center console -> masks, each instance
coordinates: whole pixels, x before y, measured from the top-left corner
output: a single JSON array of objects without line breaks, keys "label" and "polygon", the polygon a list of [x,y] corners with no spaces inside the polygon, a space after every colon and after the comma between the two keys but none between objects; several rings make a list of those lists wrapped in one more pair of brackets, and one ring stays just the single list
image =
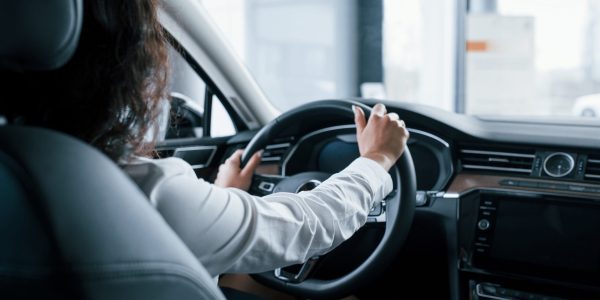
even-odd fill
[{"label": "center console", "polygon": [[461,197],[459,212],[459,262],[462,290],[468,292],[465,298],[476,299],[565,299],[598,298],[600,294],[600,200],[594,199],[560,197],[530,193],[491,191],[478,191]]}]

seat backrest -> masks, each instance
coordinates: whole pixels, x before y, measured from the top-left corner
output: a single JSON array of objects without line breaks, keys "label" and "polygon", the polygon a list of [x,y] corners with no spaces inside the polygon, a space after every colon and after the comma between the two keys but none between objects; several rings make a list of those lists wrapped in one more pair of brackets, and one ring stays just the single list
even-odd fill
[{"label": "seat backrest", "polygon": [[[150,204],[136,185],[110,159],[94,148],[72,137],[47,129],[7,125],[0,127],[0,298],[90,299],[219,299],[224,297],[203,267]],[[81,25],[82,0],[0,0],[0,17],[11,14],[32,19],[30,23],[20,20],[17,24],[23,28],[12,27],[12,31],[23,33],[9,35],[10,41],[0,34],[0,70],[47,70],[58,67],[65,63],[75,50]],[[44,22],[53,22],[51,34],[46,36]],[[62,21],[46,16],[45,12],[59,17]],[[36,33],[42,41],[34,42]],[[40,45],[44,46],[43,51],[36,48]]]}]

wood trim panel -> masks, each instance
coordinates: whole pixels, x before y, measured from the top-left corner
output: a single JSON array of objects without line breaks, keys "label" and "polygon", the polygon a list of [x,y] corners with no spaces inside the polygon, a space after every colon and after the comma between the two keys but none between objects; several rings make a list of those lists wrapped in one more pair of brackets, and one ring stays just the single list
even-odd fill
[{"label": "wood trim panel", "polygon": [[507,180],[526,182],[545,183],[552,185],[574,185],[593,188],[600,190],[600,184],[592,184],[541,179],[505,176],[491,175],[472,173],[463,173],[458,174],[453,180],[446,193],[448,193],[461,195],[477,189],[499,189],[515,191],[519,191],[542,192],[548,194],[563,196],[580,196],[591,197],[595,199],[600,199],[600,193],[588,192],[582,192],[549,188],[534,188],[515,186],[501,185],[500,182]]}]

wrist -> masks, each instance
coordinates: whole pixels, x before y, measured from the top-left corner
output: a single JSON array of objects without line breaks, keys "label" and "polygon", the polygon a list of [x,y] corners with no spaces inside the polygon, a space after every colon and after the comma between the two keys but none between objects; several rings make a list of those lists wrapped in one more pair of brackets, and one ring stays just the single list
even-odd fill
[{"label": "wrist", "polygon": [[366,153],[360,156],[367,158],[374,161],[380,165],[387,171],[391,168],[395,161],[388,156],[384,154],[378,153]]}]

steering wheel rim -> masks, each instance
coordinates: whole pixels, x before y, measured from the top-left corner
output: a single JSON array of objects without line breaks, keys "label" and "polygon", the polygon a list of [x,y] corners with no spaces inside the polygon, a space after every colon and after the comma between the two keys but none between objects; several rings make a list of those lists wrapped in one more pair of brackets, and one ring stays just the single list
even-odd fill
[{"label": "steering wheel rim", "polygon": [[[298,283],[294,283],[283,281],[277,278],[272,271],[251,275],[258,281],[277,290],[308,298],[332,298],[346,296],[357,288],[375,278],[387,268],[401,249],[408,234],[414,216],[416,193],[416,177],[413,162],[408,148],[406,148],[396,165],[390,171],[398,191],[388,196],[386,202],[386,225],[385,232],[379,244],[364,262],[351,272],[339,278],[328,280],[322,280],[310,278]],[[349,122],[353,122],[354,116],[352,105],[361,107],[368,118],[371,112],[371,108],[359,102],[348,100],[323,100],[302,105],[281,115],[261,129],[249,143],[242,155],[241,162],[243,166],[247,163],[253,153],[262,149],[287,127],[298,124],[298,120],[305,120],[317,113],[329,116],[346,116]]]}]

